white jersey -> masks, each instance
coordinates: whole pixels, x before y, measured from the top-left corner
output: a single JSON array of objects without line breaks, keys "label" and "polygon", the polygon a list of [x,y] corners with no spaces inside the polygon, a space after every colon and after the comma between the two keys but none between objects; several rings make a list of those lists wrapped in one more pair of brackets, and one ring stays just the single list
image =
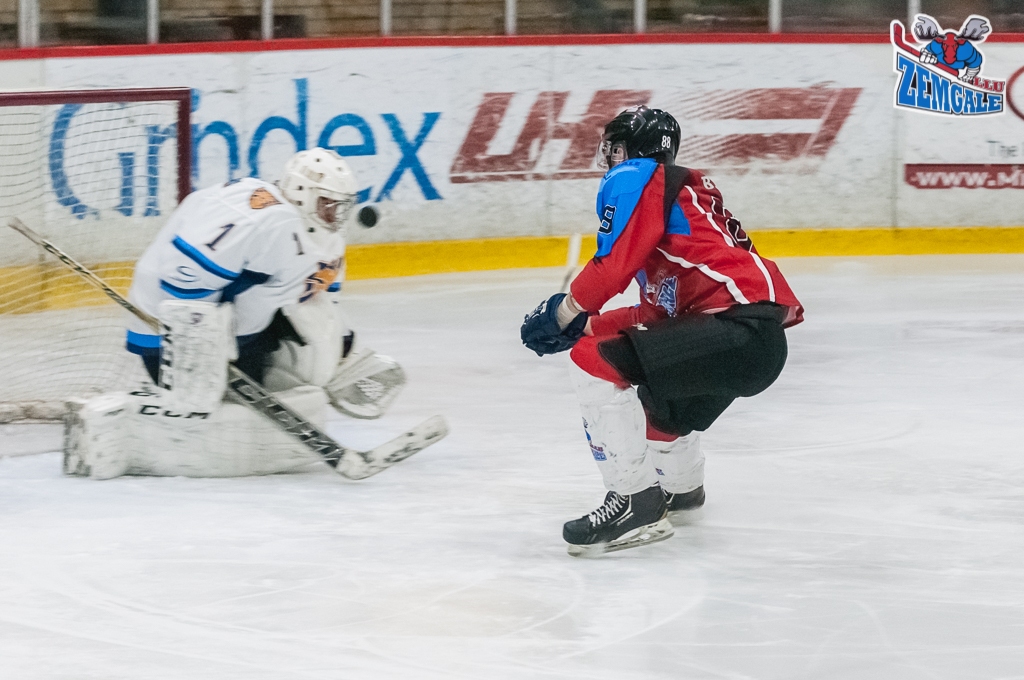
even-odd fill
[{"label": "white jersey", "polygon": [[[291,205],[274,185],[254,178],[246,178],[192,193],[179,205],[137,264],[129,294],[130,302],[154,317],[162,300],[184,299],[234,303],[235,335],[242,337],[263,331],[270,323],[278,309],[311,299],[323,290],[337,290],[335,281],[342,269],[345,246],[341,233],[313,241],[297,209]],[[134,321],[128,333],[128,349],[134,352],[159,346],[159,336],[143,323]]]}]

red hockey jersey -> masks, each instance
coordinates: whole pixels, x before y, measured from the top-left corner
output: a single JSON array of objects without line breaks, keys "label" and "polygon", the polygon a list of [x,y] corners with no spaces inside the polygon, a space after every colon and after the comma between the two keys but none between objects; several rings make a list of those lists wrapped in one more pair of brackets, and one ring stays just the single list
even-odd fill
[{"label": "red hockey jersey", "polygon": [[617,310],[591,320],[595,335],[613,331],[628,325],[688,313],[717,313],[734,305],[768,301],[787,307],[786,328],[803,321],[803,308],[773,261],[760,257],[738,221],[724,206],[721,194],[713,182],[697,170],[689,170],[665,220],[665,167],[649,159],[634,159],[618,164],[604,176],[597,198],[597,211],[600,221],[597,253],[570,286],[573,298],[583,309],[596,313],[613,296],[624,291],[635,277],[641,289],[640,306]]}]

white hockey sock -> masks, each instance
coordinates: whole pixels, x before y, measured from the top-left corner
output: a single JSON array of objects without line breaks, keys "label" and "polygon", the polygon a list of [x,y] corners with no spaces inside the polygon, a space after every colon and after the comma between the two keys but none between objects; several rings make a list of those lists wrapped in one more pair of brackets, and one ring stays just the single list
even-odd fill
[{"label": "white hockey sock", "polygon": [[634,389],[620,389],[611,383],[595,378],[573,364],[571,369],[573,379],[580,401],[584,424],[592,452],[607,489],[623,495],[635,494],[657,483],[658,479],[653,467],[646,461],[646,420],[642,407]]},{"label": "white hockey sock", "polygon": [[704,483],[704,456],[700,446],[700,432],[694,431],[687,435],[670,442],[647,440],[647,452],[661,486],[671,493],[684,493],[695,489]]}]

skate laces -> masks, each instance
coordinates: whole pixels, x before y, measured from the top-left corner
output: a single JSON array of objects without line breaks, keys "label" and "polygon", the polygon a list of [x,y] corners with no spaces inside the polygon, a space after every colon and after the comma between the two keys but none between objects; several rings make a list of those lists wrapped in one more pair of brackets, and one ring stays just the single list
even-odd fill
[{"label": "skate laces", "polygon": [[609,520],[621,511],[627,502],[627,498],[613,491],[606,500],[604,504],[588,515],[592,525],[596,526]]}]

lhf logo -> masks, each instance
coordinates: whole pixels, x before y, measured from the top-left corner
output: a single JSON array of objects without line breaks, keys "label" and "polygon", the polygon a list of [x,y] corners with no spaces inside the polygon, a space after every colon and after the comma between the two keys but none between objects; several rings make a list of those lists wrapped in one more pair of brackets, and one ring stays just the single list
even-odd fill
[{"label": "lhf logo", "polygon": [[[705,167],[742,169],[753,162],[784,162],[799,159],[824,159],[859,97],[861,88],[835,88],[819,85],[805,88],[767,88],[691,92],[672,102],[654,104],[668,109],[681,120],[683,132],[679,153],[680,162]],[[570,92],[540,92],[536,97],[509,153],[489,153],[517,93],[499,92],[485,94],[450,170],[450,182],[455,183],[599,178],[604,173],[595,166],[595,155],[605,123],[624,109],[639,104],[650,105],[650,90],[602,90],[595,92],[584,114],[576,122],[563,121],[563,111]],[[568,147],[561,159],[544,154],[549,144],[557,140],[568,141]]]}]

